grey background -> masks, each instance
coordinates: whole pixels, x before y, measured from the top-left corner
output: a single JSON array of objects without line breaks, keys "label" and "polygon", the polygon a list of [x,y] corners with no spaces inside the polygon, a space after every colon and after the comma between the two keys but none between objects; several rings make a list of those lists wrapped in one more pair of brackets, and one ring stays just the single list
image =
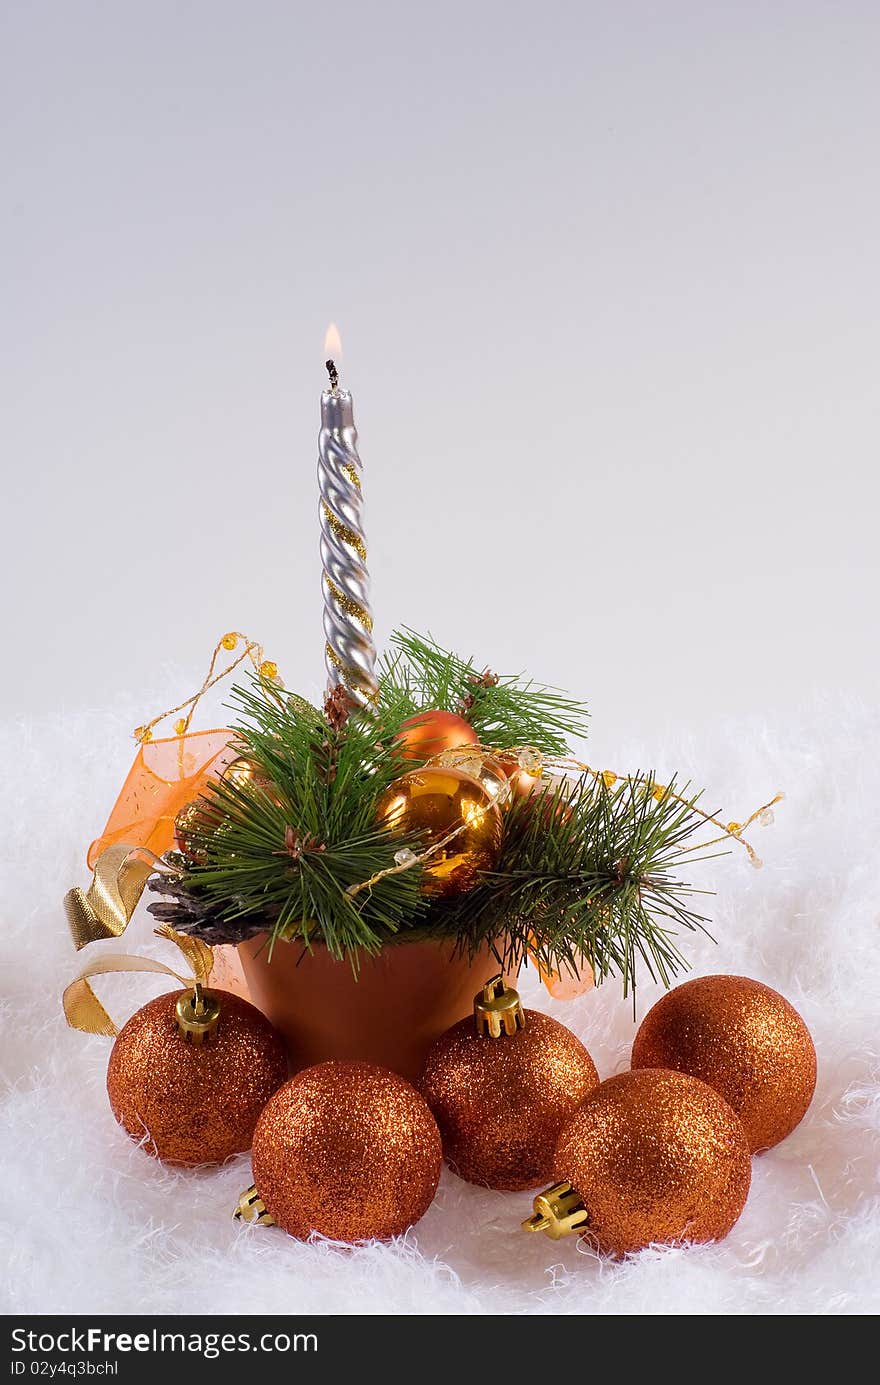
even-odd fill
[{"label": "grey background", "polygon": [[3,473],[4,707],[53,715],[171,685],[182,695],[197,683],[215,637],[234,626],[262,638],[290,684],[314,692],[322,679],[315,459],[324,326],[339,322],[361,436],[378,637],[408,622],[504,671],[525,667],[590,699],[598,742],[609,749],[628,726],[700,725],[744,711],[780,716],[840,688],[871,697],[876,689],[878,347],[880,204],[877,175],[880,9],[874,3],[454,4],[41,3],[3,5]]}]

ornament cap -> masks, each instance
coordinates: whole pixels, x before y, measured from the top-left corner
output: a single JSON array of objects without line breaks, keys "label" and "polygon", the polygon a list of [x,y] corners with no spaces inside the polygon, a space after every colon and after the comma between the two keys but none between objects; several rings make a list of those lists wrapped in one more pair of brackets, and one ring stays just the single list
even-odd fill
[{"label": "ornament cap", "polygon": [[474,999],[474,1015],[478,1035],[500,1038],[502,1034],[510,1036],[525,1028],[525,1016],[518,992],[505,984],[502,976],[498,975],[486,983]]},{"label": "ornament cap", "polygon": [[276,1225],[259,1194],[255,1185],[250,1185],[240,1196],[233,1215],[234,1219],[241,1220],[254,1224],[271,1226]]},{"label": "ornament cap", "polygon": [[202,986],[196,981],[192,990],[184,992],[177,1001],[175,1008],[175,1022],[180,1033],[186,1042],[198,1046],[208,1043],[216,1034],[221,1016],[221,1008],[219,1000],[213,992],[203,990]]},{"label": "ornament cap", "polygon": [[529,1232],[544,1231],[550,1239],[559,1240],[587,1226],[589,1215],[579,1195],[569,1182],[561,1182],[550,1187],[533,1199],[534,1215],[522,1222],[522,1229]]}]

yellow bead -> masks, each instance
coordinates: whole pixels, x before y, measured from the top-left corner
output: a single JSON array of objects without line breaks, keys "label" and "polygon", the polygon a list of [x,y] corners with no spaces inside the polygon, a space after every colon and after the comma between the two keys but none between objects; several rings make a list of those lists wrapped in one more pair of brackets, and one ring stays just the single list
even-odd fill
[{"label": "yellow bead", "polygon": [[276,678],[278,673],[277,664],[271,660],[264,660],[259,667],[259,672],[261,676],[271,680]]},{"label": "yellow bead", "polygon": [[726,831],[731,834],[736,834],[742,831],[742,823],[734,821],[730,821],[727,825]]},{"label": "yellow bead", "polygon": [[179,718],[174,725],[174,731],[177,736],[183,736],[186,730],[186,718]]},{"label": "yellow bead", "polygon": [[660,803],[665,797],[667,793],[667,786],[660,784],[655,784],[652,792],[653,794],[653,798]]},{"label": "yellow bead", "polygon": [[543,771],[543,755],[533,747],[522,747],[517,756],[517,761],[520,768],[527,774],[534,777],[541,775]]},{"label": "yellow bead", "polygon": [[601,773],[601,777],[606,788],[611,788],[617,781],[617,774],[609,770],[607,770]]},{"label": "yellow bead", "polygon": [[221,641],[221,644],[224,649],[231,651],[236,647],[238,640],[237,634],[233,632],[226,633]]}]

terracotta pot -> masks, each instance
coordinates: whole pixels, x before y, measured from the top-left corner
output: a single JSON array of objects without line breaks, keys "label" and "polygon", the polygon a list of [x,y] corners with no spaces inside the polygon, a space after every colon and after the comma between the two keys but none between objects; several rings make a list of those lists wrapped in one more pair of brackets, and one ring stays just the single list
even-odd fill
[{"label": "terracotta pot", "polygon": [[498,972],[498,962],[488,947],[472,959],[455,953],[451,945],[430,941],[390,944],[375,958],[363,957],[357,979],[348,962],[335,961],[321,944],[307,954],[299,943],[276,943],[270,962],[267,937],[264,933],[238,947],[251,998],[287,1039],[293,1071],[330,1059],[363,1060],[389,1068],[413,1082],[419,1076],[428,1049],[438,1034],[473,1011],[473,999],[484,983]]},{"label": "terracotta pot", "polygon": [[220,990],[228,991],[247,1000],[251,1000],[240,957],[236,945],[217,945],[213,949],[213,965],[211,973],[211,984]]}]

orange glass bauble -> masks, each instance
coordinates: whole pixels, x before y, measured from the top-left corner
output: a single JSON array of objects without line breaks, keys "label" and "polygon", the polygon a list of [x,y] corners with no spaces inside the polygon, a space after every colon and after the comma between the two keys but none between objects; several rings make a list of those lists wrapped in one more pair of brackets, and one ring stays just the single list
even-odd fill
[{"label": "orange glass bauble", "polygon": [[[536,1215],[527,1226],[554,1234],[551,1216],[540,1217],[544,1200],[561,1205],[572,1229],[589,1238],[599,1250],[620,1256],[655,1243],[715,1241],[724,1237],[737,1221],[745,1204],[750,1182],[749,1149],[741,1121],[718,1093],[697,1079],[675,1072],[657,1069],[623,1073],[602,1083],[591,1093],[560,1134],[554,1161],[555,1188],[535,1200]],[[582,1210],[579,1215],[565,1201],[574,1195]]]},{"label": "orange glass bauble", "polygon": [[455,833],[450,840],[427,858],[424,864],[423,887],[426,894],[441,897],[451,897],[464,893],[475,885],[481,872],[491,870],[497,859],[502,837],[502,820],[499,808],[479,782],[461,771],[449,768],[428,767],[408,773],[392,783],[382,794],[377,805],[377,819],[398,835],[422,834],[421,851]]},{"label": "orange glass bauble", "polygon": [[212,1008],[212,1030],[202,1043],[181,1028],[180,1006],[190,997],[185,990],[160,996],[143,1007],[121,1029],[110,1055],[107,1077],[108,1096],[116,1119],[147,1153],[166,1162],[187,1165],[219,1162],[250,1148],[255,1126],[265,1103],[288,1076],[286,1049],[276,1030],[252,1004],[227,992],[212,990],[203,993]]},{"label": "orange glass bauble", "polygon": [[404,721],[395,739],[404,760],[423,762],[442,752],[478,743],[477,733],[464,718],[457,714],[442,710],[425,710]]},{"label": "orange glass bauble", "polygon": [[271,1219],[295,1238],[306,1239],[313,1231],[336,1241],[385,1240],[403,1233],[426,1213],[438,1186],[442,1155],[439,1129],[425,1101],[404,1079],[383,1068],[364,1063],[331,1061],[300,1071],[272,1097],[259,1120],[254,1137],[252,1156],[255,1188]]},{"label": "orange glass bauble", "polygon": [[648,1012],[639,1029],[632,1049],[632,1068],[670,1067],[703,1080],[717,1090],[741,1117],[752,1152],[772,1147],[787,1136],[801,1121],[812,1099],[816,1081],[816,1055],[811,1036],[801,1016],[777,991],[745,977],[715,975],[694,979],[670,991]]},{"label": "orange glass bauble", "polygon": [[560,1130],[600,1080],[588,1051],[568,1029],[547,1015],[522,1008],[516,991],[496,980],[475,997],[475,1015],[449,1028],[431,1047],[419,1085],[437,1121],[443,1141],[444,1156],[454,1171],[469,1182],[500,1190],[521,1190],[537,1186],[552,1176],[555,1149]]},{"label": "orange glass bauble", "polygon": [[541,771],[530,773],[520,765],[517,751],[499,753],[498,760],[508,778],[512,795],[516,799],[526,799],[541,788],[543,780]]}]

